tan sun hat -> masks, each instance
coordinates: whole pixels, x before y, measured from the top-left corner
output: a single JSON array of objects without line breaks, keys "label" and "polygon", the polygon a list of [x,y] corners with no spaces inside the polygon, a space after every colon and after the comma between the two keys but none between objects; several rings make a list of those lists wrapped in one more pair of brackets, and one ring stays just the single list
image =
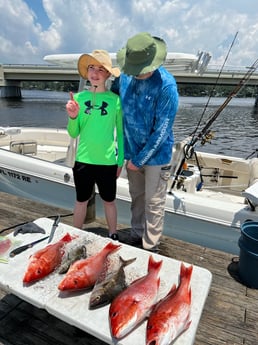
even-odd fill
[{"label": "tan sun hat", "polygon": [[142,32],[128,39],[126,46],[117,52],[117,61],[122,71],[126,74],[134,76],[151,72],[155,70],[161,66],[164,62],[166,58],[167,53],[167,49],[166,44],[164,40],[158,37],[152,36],[146,32]]},{"label": "tan sun hat", "polygon": [[88,77],[87,73],[88,71],[88,67],[89,65],[93,65],[102,66],[114,76],[117,77],[120,75],[120,69],[117,67],[112,68],[112,61],[108,52],[104,50],[95,50],[90,54],[85,54],[81,55],[78,61],[78,71],[81,77],[85,79],[89,78]]}]

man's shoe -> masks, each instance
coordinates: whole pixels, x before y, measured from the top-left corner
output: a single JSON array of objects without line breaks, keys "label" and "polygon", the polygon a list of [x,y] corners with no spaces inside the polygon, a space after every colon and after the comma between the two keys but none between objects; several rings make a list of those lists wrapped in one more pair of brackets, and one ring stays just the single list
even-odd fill
[{"label": "man's shoe", "polygon": [[142,248],[142,239],[138,237],[139,238],[133,237],[131,237],[130,241],[130,245],[137,247]]},{"label": "man's shoe", "polygon": [[154,248],[144,249],[146,250],[153,253],[159,254],[159,248],[157,247],[152,247]]}]

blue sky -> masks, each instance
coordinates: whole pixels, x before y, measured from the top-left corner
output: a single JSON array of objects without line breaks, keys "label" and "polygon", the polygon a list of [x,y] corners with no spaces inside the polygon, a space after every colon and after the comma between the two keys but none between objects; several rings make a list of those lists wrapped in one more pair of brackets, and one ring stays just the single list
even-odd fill
[{"label": "blue sky", "polygon": [[44,64],[43,57],[50,54],[81,53],[88,53],[95,49],[105,49],[111,52],[115,52],[126,44],[127,39],[138,32],[147,31],[153,35],[162,37],[167,43],[168,51],[196,54],[200,50],[210,52],[212,56],[210,64],[221,66],[224,60],[234,36],[238,31],[238,35],[227,62],[229,66],[243,67],[250,66],[258,57],[258,0],[100,0],[96,1],[90,0],[0,0],[0,63],[10,64],[17,63],[26,64],[35,63]]},{"label": "blue sky", "polygon": [[35,14],[35,22],[37,22],[41,24],[43,30],[47,30],[51,23],[43,5],[43,4],[42,0],[27,0],[23,2],[26,2],[28,6]]}]

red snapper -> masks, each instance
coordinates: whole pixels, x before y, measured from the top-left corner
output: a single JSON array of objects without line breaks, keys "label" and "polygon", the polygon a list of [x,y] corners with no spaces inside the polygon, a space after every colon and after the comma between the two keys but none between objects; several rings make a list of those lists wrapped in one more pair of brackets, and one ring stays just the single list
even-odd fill
[{"label": "red snapper", "polygon": [[68,271],[65,276],[59,284],[58,289],[62,291],[69,290],[88,289],[93,287],[97,280],[102,269],[107,256],[120,248],[122,244],[116,244],[109,242],[101,251],[96,254],[86,258],[74,262],[70,267]]},{"label": "red snapper", "polygon": [[74,239],[68,232],[64,237],[57,242],[52,244],[47,245],[46,247],[36,252],[30,256],[29,260],[29,264],[27,269],[23,278],[23,283],[29,283],[39,279],[43,278],[55,270],[60,264],[62,260],[64,253],[64,245]]},{"label": "red snapper", "polygon": [[162,265],[162,261],[155,262],[151,254],[149,258],[148,267],[148,273],[144,276],[134,281],[112,301],[109,311],[109,320],[112,337],[119,339],[125,336],[147,317],[151,309],[156,302],[160,283],[159,272]]},{"label": "red snapper", "polygon": [[190,282],[193,266],[186,267],[183,263],[181,263],[180,274],[180,282],[178,287],[174,284],[168,294],[155,305],[150,315],[147,323],[146,338],[146,345],[169,345],[174,340],[183,332],[188,329],[191,323],[190,317],[191,305],[191,293]]}]

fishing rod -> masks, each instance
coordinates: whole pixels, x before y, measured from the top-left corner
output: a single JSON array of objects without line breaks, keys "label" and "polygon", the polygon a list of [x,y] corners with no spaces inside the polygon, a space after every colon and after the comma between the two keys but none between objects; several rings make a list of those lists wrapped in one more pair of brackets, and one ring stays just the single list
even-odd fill
[{"label": "fishing rod", "polygon": [[[236,33],[231,44],[223,63],[221,67],[215,82],[215,84],[212,90],[206,103],[197,125],[195,129],[190,135],[189,137],[191,137],[191,142],[193,142],[196,133],[199,127],[205,113],[208,107],[212,94],[216,87],[221,74],[228,57],[236,39],[238,32],[236,32]],[[184,155],[178,168],[177,168],[175,177],[172,185],[169,192],[171,195],[171,190],[173,189],[175,184],[178,179],[179,175],[181,172],[185,162],[185,160],[191,158],[194,153],[194,148],[192,145],[186,144],[183,149],[184,151]],[[198,167],[199,171],[200,169],[197,158],[196,160]],[[203,180],[201,175],[201,183],[203,183]]]},{"label": "fishing rod", "polygon": [[216,88],[221,75],[225,65],[228,59],[230,53],[235,43],[238,33],[237,31],[232,41],[226,56],[215,81],[215,83],[210,93],[207,101],[204,107],[203,111],[201,115],[198,123],[195,130],[191,135],[194,135],[199,127],[205,113],[207,109],[214,91]]},{"label": "fishing rod", "polygon": [[208,130],[212,124],[217,118],[219,115],[229,103],[239,92],[247,83],[252,75],[254,73],[258,66],[258,59],[256,59],[256,60],[248,70],[243,77],[231,92],[222,104],[213,114],[207,122],[206,124],[194,140],[192,140],[190,144],[193,145],[199,140],[201,139],[207,134]]},{"label": "fishing rod", "polygon": [[207,136],[208,130],[212,124],[223,110],[229,103],[239,92],[246,84],[248,82],[252,75],[256,70],[258,66],[258,59],[256,59],[252,66],[248,68],[248,70],[243,77],[231,92],[222,104],[213,114],[202,129],[197,136],[193,136],[190,142],[185,145],[184,150],[184,155],[180,165],[178,169],[177,170],[176,175],[170,189],[169,193],[171,194],[172,189],[173,189],[178,178],[182,170],[184,164],[186,160],[187,159],[191,158],[195,152],[194,151],[194,147],[196,144],[198,140],[202,140]]}]

